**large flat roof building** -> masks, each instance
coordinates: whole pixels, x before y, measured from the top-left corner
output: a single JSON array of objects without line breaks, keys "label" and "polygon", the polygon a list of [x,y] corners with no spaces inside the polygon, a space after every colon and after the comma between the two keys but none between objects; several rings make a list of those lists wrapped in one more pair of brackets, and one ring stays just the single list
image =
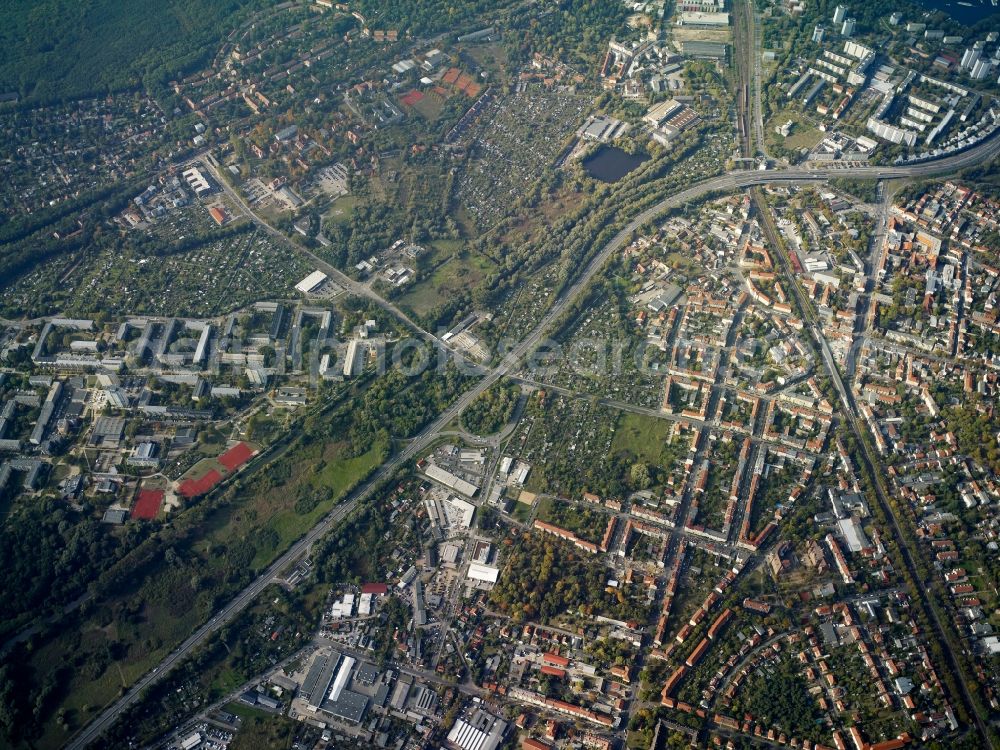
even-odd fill
[{"label": "large flat roof building", "polygon": [[470,564],[467,575],[469,579],[491,583],[496,583],[499,575],[499,568],[475,562]]},{"label": "large flat roof building", "polygon": [[456,526],[463,528],[470,528],[471,526],[476,506],[468,501],[458,497],[453,496],[449,496],[446,502],[445,512],[448,519],[449,525]]},{"label": "large flat roof building", "polygon": [[651,107],[643,117],[644,121],[653,127],[657,127],[666,119],[671,116],[684,106],[674,98],[666,101],[657,103]]},{"label": "large flat roof building", "polygon": [[680,12],[677,25],[698,28],[726,28],[729,24],[729,13],[723,12]]},{"label": "large flat roof building", "polygon": [[284,142],[290,140],[296,136],[298,132],[297,126],[293,124],[276,132],[274,137],[277,142]]},{"label": "large flat roof building", "polygon": [[211,185],[207,179],[197,167],[191,167],[181,173],[192,190],[199,196],[211,190]]},{"label": "large flat roof building", "polygon": [[[328,674],[332,675],[332,679],[327,683],[328,689],[319,706],[321,710],[336,717],[352,723],[360,723],[368,706],[369,697],[348,689],[356,662],[356,658],[338,655],[338,662],[335,674],[330,670],[323,670],[322,679]],[[316,682],[317,688],[322,683],[323,679]]]},{"label": "large flat roof building", "polygon": [[360,373],[363,368],[364,360],[364,355],[366,351],[366,345],[357,339],[352,339],[348,345],[343,367],[343,375],[346,377],[352,377]]},{"label": "large flat roof building", "polygon": [[727,58],[727,43],[709,41],[691,40],[681,41],[683,55],[699,59],[718,59],[723,60]]},{"label": "large flat roof building", "polygon": [[202,330],[199,339],[193,359],[193,364],[200,366],[204,361],[208,351],[208,345],[211,335],[212,328],[210,324],[206,324]]},{"label": "large flat roof building", "polygon": [[336,701],[323,701],[322,710],[336,717],[355,724],[360,723],[363,718],[369,702],[369,697],[350,690],[343,690]]},{"label": "large flat roof building", "polygon": [[698,122],[699,118],[696,112],[685,105],[681,105],[681,107],[668,116],[661,126],[664,131],[671,134],[680,132],[684,130]]},{"label": "large flat roof building", "polygon": [[321,271],[315,270],[296,284],[295,289],[304,294],[308,294],[314,291],[319,287],[327,280],[328,276]]},{"label": "large flat roof building", "polygon": [[459,750],[496,750],[502,742],[504,734],[507,728],[507,722],[486,712],[481,708],[477,707],[457,720],[447,736],[447,741],[450,746]]},{"label": "large flat roof building", "polygon": [[322,654],[317,657],[308,671],[300,689],[299,694],[305,701],[310,710],[317,711],[326,699],[341,659],[341,653],[334,651],[329,654]]},{"label": "large flat roof building", "polygon": [[445,486],[469,497],[473,497],[479,488],[468,481],[462,479],[434,464],[429,464],[425,470],[427,476]]}]

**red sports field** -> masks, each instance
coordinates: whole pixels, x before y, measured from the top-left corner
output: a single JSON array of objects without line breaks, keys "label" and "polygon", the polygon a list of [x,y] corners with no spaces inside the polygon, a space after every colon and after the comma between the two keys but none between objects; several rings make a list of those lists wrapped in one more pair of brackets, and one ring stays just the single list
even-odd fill
[{"label": "red sports field", "polygon": [[253,450],[245,443],[241,442],[218,457],[218,460],[230,473],[250,459],[253,455]]},{"label": "red sports field", "polygon": [[222,479],[222,475],[216,470],[212,469],[200,478],[196,480],[188,479],[181,483],[179,490],[182,495],[188,498],[192,498],[206,493],[216,484]]},{"label": "red sports field", "polygon": [[401,97],[400,101],[407,106],[413,106],[424,98],[424,94],[419,91],[413,90]]},{"label": "red sports field", "polygon": [[136,502],[131,511],[131,518],[138,519],[150,520],[155,518],[160,508],[165,496],[164,490],[141,490],[138,495]]}]

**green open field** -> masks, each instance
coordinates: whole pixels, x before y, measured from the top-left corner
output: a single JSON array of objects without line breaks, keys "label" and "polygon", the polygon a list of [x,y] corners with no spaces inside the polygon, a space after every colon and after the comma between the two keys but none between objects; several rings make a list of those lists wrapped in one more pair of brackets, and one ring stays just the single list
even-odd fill
[{"label": "green open field", "polygon": [[227,665],[219,669],[212,677],[211,685],[214,690],[220,693],[228,693],[234,691],[244,682],[242,677],[231,666]]},{"label": "green open field", "polygon": [[324,216],[324,221],[328,222],[341,223],[349,221],[359,200],[357,196],[349,194],[338,197],[332,204],[329,210]]},{"label": "green open field", "polygon": [[431,122],[436,121],[440,115],[444,107],[445,100],[435,92],[429,90],[421,100],[411,107],[425,119]]},{"label": "green open field", "polygon": [[[55,721],[49,721],[44,726],[44,732],[33,746],[41,749],[63,747],[75,728],[93,717],[92,711],[101,707],[114,698],[124,686],[132,683],[143,674],[161,661],[168,652],[166,648],[149,654],[141,660],[116,663],[97,677],[65,666],[73,663],[74,652],[78,650],[74,643],[54,638],[35,654],[32,662],[50,669],[53,665],[64,665],[63,669],[56,670],[67,682],[59,688],[67,691],[66,697],[60,706],[71,729],[65,729]],[[81,642],[94,644],[115,639],[114,628],[99,629],[93,628],[82,633]]]},{"label": "green open field", "polygon": [[303,451],[310,459],[301,461],[288,480],[265,489],[259,485],[244,491],[246,499],[221,509],[206,520],[209,529],[204,541],[207,550],[217,545],[228,545],[248,536],[264,542],[257,545],[251,565],[254,569],[264,567],[275,555],[275,550],[283,549],[313,526],[344,494],[384,460],[389,446],[377,444],[364,454],[351,458],[341,457],[346,447],[343,443],[331,443],[324,446],[311,446]]},{"label": "green open field", "polygon": [[524,485],[524,490],[538,494],[545,492],[548,487],[548,480],[545,474],[544,465],[536,464],[532,468],[527,480]]},{"label": "green open field", "polygon": [[670,421],[633,413],[625,413],[618,424],[611,447],[611,454],[632,454],[636,459],[661,467],[668,459],[668,438],[672,425]]},{"label": "green open field", "polygon": [[454,295],[468,293],[493,269],[493,263],[484,257],[468,252],[460,252],[461,240],[441,240],[432,244],[431,256],[426,262],[433,270],[400,298],[400,303],[411,310],[416,316],[423,316],[449,301]]},{"label": "green open field", "polygon": [[214,469],[224,476],[228,473],[225,467],[220,463],[216,457],[207,457],[200,460],[184,473],[181,478],[182,480],[191,478],[196,479]]},{"label": "green open field", "polygon": [[[812,148],[822,139],[823,135],[812,123],[808,116],[794,109],[783,109],[775,113],[764,125],[764,135],[770,144],[782,145],[788,149],[794,150],[804,148]],[[777,134],[774,129],[785,124],[788,120],[792,120],[794,124],[788,137],[784,138]]]},{"label": "green open field", "polygon": [[[269,521],[269,527],[277,532],[280,540],[279,546],[283,547],[292,542],[314,525],[322,515],[326,514],[342,496],[385,460],[389,447],[383,444],[378,444],[362,455],[352,458],[338,460],[326,465],[323,470],[312,479],[311,485],[316,492],[329,498],[326,502],[322,502],[311,511],[304,514],[297,513],[293,507],[274,512]],[[334,446],[335,451],[339,450],[341,446]]]},{"label": "green open field", "polygon": [[233,703],[226,706],[226,710],[239,716],[244,720],[230,747],[234,750],[268,750],[291,747],[296,731],[297,723],[286,717],[278,716],[239,704]]},{"label": "green open field", "polygon": [[511,516],[523,523],[527,522],[531,516],[532,510],[533,509],[531,505],[524,503],[515,501],[513,508],[511,510]]},{"label": "green open field", "polygon": [[681,270],[690,273],[697,273],[701,268],[700,264],[692,258],[679,252],[671,252],[665,259],[665,263],[673,268]]},{"label": "green open field", "polygon": [[499,42],[472,44],[462,50],[484,68],[502,77],[508,73],[510,64],[508,52]]},{"label": "green open field", "polygon": [[441,214],[448,206],[448,189],[450,182],[447,172],[435,165],[411,165],[399,159],[386,159],[385,168],[397,170],[397,180],[386,189],[386,200],[395,201],[397,206],[405,209],[407,216],[416,216]]}]

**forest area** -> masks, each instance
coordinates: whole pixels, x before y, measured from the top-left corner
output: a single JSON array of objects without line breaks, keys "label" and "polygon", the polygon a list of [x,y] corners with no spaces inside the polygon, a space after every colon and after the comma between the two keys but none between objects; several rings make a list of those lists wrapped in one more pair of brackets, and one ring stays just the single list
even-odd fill
[{"label": "forest area", "polygon": [[587,559],[567,542],[558,541],[533,533],[523,536],[510,556],[508,565],[497,586],[492,590],[490,598],[492,605],[499,611],[511,617],[515,622],[532,621],[550,623],[559,618],[571,617],[579,611],[588,616],[598,614],[624,620],[640,619],[644,616],[641,608],[627,598],[623,589],[606,589],[606,569],[599,562]]},{"label": "forest area", "polygon": [[515,385],[503,385],[497,384],[485,392],[478,398],[463,412],[462,421],[465,428],[477,435],[490,435],[499,431],[511,417],[519,396],[519,388]]},{"label": "forest area", "polygon": [[262,0],[134,0],[124,3],[113,0],[40,0],[28,3],[4,3],[0,8],[0,47],[5,51],[0,60],[0,93],[17,92],[21,98],[43,103],[92,96],[138,87],[159,88],[171,80],[180,79],[210,62],[222,38],[238,24],[246,10],[266,5]]}]

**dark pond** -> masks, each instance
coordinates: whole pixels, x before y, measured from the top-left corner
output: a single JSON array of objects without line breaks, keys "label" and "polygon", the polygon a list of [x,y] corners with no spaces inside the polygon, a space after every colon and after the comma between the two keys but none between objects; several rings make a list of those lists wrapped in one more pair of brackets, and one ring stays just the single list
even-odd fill
[{"label": "dark pond", "polygon": [[[918,0],[919,4],[928,9],[944,11],[956,21],[967,26],[972,26],[980,21],[1000,12],[1000,7],[994,4],[992,0]],[[974,40],[968,39],[969,47]],[[997,21],[1000,25],[1000,16],[997,16]],[[924,19],[913,19],[918,22]]]},{"label": "dark pond", "polygon": [[616,182],[648,160],[649,156],[643,153],[630,154],[616,147],[602,146],[597,152],[583,162],[583,167],[590,176],[598,180],[608,183]]}]

